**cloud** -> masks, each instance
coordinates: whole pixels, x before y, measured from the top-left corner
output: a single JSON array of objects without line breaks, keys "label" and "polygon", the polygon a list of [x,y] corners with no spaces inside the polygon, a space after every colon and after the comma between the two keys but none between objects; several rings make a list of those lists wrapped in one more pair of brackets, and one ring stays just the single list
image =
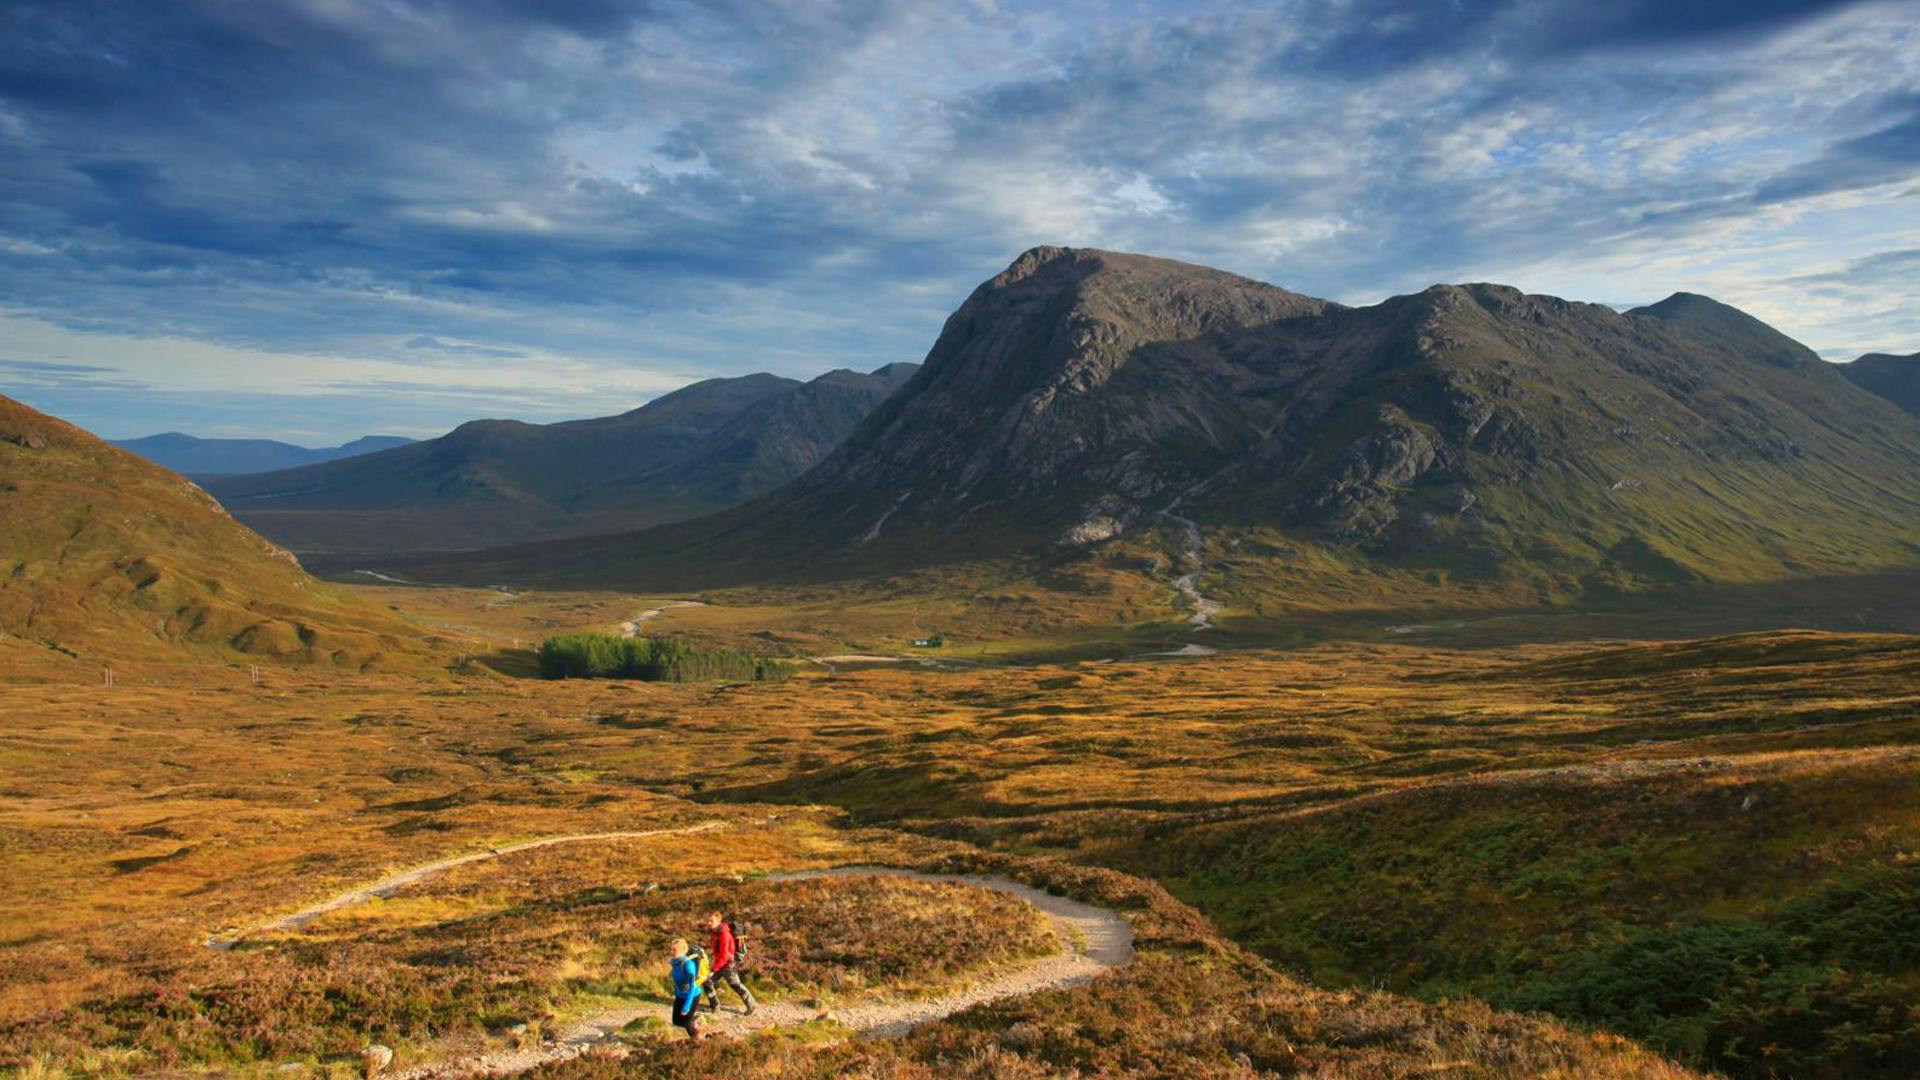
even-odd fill
[{"label": "cloud", "polygon": [[126,374],[119,369],[106,366],[0,359],[0,389],[16,392],[56,389],[119,390],[138,390],[147,388],[147,383],[122,377]]},{"label": "cloud", "polygon": [[[0,305],[71,333],[113,338],[131,375],[180,392],[219,384],[218,370],[264,392],[354,402],[330,434],[357,435],[381,395],[444,400],[533,371],[579,384],[539,405],[605,408],[591,389],[768,369],[792,376],[920,358],[950,308],[1023,248],[1045,241],[1128,248],[1203,261],[1321,295],[1361,302],[1443,280],[1492,279],[1601,297],[1653,297],[1681,287],[1750,295],[1832,349],[1854,341],[1836,307],[1814,319],[1787,299],[1788,278],[1897,249],[1920,162],[1920,27],[1903,4],[1474,0],[1425,5],[1359,0],[1091,5],[865,0],[685,5],[613,0],[333,0],[262,4],[15,1],[0,18]],[[1874,335],[1920,337],[1920,314],[1890,314],[1902,292],[1884,280],[1852,298],[1870,306]],[[100,401],[85,416],[174,404]],[[202,345],[189,365],[167,341]]]},{"label": "cloud", "polygon": [[1889,105],[1904,110],[1904,114],[1890,124],[1832,144],[1812,160],[1799,163],[1760,185],[1754,195],[1756,201],[1766,203],[1908,181],[1920,172],[1920,94],[1902,93],[1875,112],[1891,111]]},{"label": "cloud", "polygon": [[463,342],[452,342],[428,335],[417,335],[404,342],[407,349],[425,349],[444,354],[500,358],[517,358],[527,356],[526,350]]},{"label": "cloud", "polygon": [[1792,279],[1796,283],[1812,286],[1827,284],[1858,285],[1883,281],[1890,277],[1920,274],[1920,248],[1882,252],[1850,261],[1838,269],[1800,275]]}]

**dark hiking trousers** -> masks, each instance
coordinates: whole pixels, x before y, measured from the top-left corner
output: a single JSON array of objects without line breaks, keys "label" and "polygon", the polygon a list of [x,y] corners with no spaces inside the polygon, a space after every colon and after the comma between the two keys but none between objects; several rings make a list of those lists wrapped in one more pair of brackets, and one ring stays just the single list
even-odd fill
[{"label": "dark hiking trousers", "polygon": [[739,976],[737,963],[730,963],[723,968],[712,972],[705,986],[707,1002],[710,1009],[717,1009],[719,1002],[719,991],[722,985],[730,986],[739,996],[744,1005],[750,1010],[754,1007],[754,997]]}]

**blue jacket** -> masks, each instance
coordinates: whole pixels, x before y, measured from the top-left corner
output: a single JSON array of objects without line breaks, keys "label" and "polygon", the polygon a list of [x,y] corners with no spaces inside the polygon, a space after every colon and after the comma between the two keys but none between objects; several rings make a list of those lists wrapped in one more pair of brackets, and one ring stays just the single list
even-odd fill
[{"label": "blue jacket", "polygon": [[683,1013],[691,1011],[701,992],[701,988],[698,981],[698,959],[691,955],[673,959],[670,964],[674,998],[677,1010]]}]

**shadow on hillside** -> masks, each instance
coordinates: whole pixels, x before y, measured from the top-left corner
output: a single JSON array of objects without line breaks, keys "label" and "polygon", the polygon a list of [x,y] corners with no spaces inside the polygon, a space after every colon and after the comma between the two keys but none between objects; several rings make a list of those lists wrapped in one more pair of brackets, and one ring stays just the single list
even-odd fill
[{"label": "shadow on hillside", "polygon": [[1380,639],[1467,648],[1604,639],[1677,640],[1765,630],[1802,629],[1838,632],[1920,634],[1920,568],[1872,574],[1823,577],[1745,585],[1688,586],[1595,603],[1526,610],[1404,613],[1382,612],[1343,617],[1327,628],[1326,640]]},{"label": "shadow on hillside", "polygon": [[512,649],[504,648],[473,656],[472,662],[499,674],[514,678],[540,678],[539,658],[536,650],[525,648]]}]

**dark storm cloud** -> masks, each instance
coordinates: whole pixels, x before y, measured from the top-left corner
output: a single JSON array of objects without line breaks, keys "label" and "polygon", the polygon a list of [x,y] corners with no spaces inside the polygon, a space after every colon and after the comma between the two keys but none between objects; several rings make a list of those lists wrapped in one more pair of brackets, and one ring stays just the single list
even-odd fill
[{"label": "dark storm cloud", "polygon": [[[285,0],[274,4],[14,1],[0,14],[0,308],[76,329],[234,344],[322,367],[329,355],[378,356],[475,393],[473,365],[559,354],[701,375],[768,368],[792,374],[918,358],[950,306],[1021,248],[1044,241],[1130,247],[1212,262],[1326,295],[1374,294],[1558,258],[1670,253],[1846,193],[1920,177],[1912,19],[1895,6],[1779,2],[1674,4],[1514,0],[1421,4],[1308,0],[1259,5],[981,5],[879,0],[802,4],[596,0]],[[1633,296],[1640,281],[1597,284]]]}]

